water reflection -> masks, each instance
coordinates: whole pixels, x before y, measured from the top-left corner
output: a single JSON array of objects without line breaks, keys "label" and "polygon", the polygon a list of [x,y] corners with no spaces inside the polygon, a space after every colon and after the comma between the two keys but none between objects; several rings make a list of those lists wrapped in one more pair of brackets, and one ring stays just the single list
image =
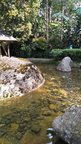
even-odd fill
[{"label": "water reflection", "polygon": [[71,88],[71,91],[73,86],[72,73],[70,72],[59,72],[59,76],[63,78],[61,79],[64,79],[64,81],[66,88],[70,90]]}]

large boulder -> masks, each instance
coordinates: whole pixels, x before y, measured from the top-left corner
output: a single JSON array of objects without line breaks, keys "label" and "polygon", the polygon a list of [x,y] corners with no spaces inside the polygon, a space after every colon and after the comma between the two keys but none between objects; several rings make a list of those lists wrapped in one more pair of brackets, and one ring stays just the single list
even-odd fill
[{"label": "large boulder", "polygon": [[71,67],[72,61],[70,57],[66,57],[62,59],[62,60],[57,67],[57,70],[65,72],[70,72],[71,71]]},{"label": "large boulder", "polygon": [[27,60],[22,60],[17,58],[11,57],[12,58],[6,57],[0,57],[0,98],[5,98],[10,97],[21,96],[28,92],[29,92],[38,87],[44,83],[44,79],[41,73],[37,67],[29,61]]},{"label": "large boulder", "polygon": [[54,120],[52,126],[53,126],[53,130],[57,137],[58,137],[63,140],[68,144],[81,144],[81,107],[72,107],[66,111],[63,115],[59,116],[55,119]]}]

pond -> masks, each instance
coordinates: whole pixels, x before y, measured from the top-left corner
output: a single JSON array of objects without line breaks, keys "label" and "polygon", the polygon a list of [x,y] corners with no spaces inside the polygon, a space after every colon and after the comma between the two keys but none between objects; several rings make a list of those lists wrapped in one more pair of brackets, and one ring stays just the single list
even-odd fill
[{"label": "pond", "polygon": [[52,123],[53,119],[63,113],[69,107],[75,105],[79,106],[80,104],[81,106],[81,71],[77,68],[73,68],[71,73],[65,73],[59,72],[56,70],[56,66],[53,65],[55,64],[37,64],[43,74],[45,78],[45,82],[43,86],[32,92],[22,97],[5,100],[0,101],[0,144],[46,144],[50,141],[49,140],[47,136],[47,128],[50,128]]}]

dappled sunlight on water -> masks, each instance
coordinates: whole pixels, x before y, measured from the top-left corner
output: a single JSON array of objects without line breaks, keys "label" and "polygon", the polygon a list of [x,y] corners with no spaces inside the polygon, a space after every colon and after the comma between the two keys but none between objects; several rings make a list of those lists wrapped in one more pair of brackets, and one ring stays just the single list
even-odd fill
[{"label": "dappled sunlight on water", "polygon": [[66,73],[58,72],[53,64],[40,64],[38,66],[42,72],[45,78],[45,82],[43,86],[34,91],[29,93],[22,97],[17,98],[13,98],[5,100],[1,100],[0,103],[0,144],[45,144],[49,141],[48,140],[46,133],[47,128],[51,127],[52,122],[55,117],[61,114],[69,107],[74,105],[81,106],[81,72],[77,69],[72,69],[72,73]]}]

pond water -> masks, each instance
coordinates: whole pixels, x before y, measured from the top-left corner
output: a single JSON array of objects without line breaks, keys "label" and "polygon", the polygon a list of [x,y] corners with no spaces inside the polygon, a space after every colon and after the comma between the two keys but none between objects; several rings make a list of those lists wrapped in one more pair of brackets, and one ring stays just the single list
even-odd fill
[{"label": "pond water", "polygon": [[81,106],[81,72],[80,70],[76,68],[72,69],[72,73],[66,73],[58,72],[53,64],[37,64],[43,74],[45,78],[45,83],[43,86],[36,90],[22,97],[9,99],[0,101],[0,144],[47,144],[49,141],[47,135],[47,128],[51,127],[51,126],[53,119],[61,114],[69,107],[75,105],[79,106],[80,104]]}]

